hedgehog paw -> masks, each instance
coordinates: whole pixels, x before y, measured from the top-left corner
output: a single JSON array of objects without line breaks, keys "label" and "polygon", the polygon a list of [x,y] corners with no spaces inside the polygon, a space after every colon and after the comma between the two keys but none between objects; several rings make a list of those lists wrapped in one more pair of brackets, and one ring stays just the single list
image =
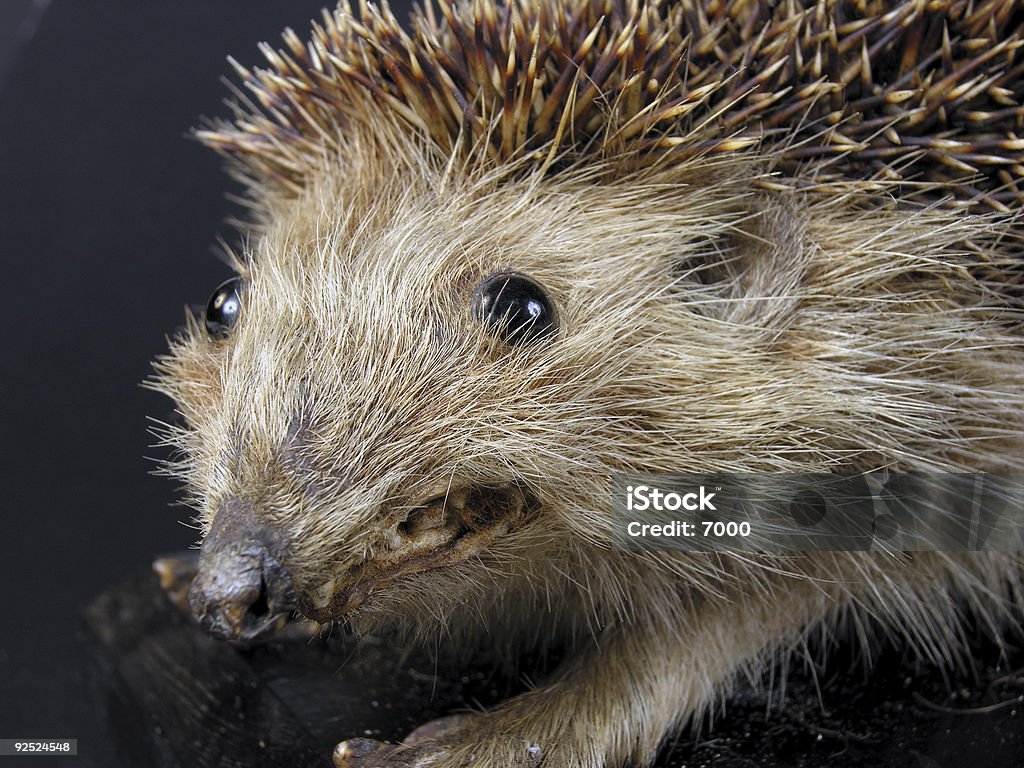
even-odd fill
[{"label": "hedgehog paw", "polygon": [[399,745],[361,738],[351,739],[337,744],[333,754],[334,768],[468,768],[472,766],[489,766],[495,768],[537,768],[544,762],[541,748],[525,739],[496,735],[493,729],[483,729],[477,715],[455,715],[431,721],[414,729]]}]

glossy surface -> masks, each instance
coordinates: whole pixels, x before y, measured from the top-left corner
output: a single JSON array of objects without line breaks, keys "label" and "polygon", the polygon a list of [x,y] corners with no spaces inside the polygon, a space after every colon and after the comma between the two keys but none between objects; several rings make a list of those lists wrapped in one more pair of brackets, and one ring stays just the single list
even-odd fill
[{"label": "glossy surface", "polygon": [[557,330],[557,315],[551,299],[538,283],[525,275],[515,272],[501,272],[485,278],[474,293],[472,311],[474,318],[483,323],[505,342],[514,345],[528,344],[553,335]]},{"label": "glossy surface", "polygon": [[219,285],[212,295],[207,305],[205,316],[205,326],[208,334],[215,338],[222,338],[227,335],[231,328],[236,323],[241,310],[241,278],[234,277]]}]

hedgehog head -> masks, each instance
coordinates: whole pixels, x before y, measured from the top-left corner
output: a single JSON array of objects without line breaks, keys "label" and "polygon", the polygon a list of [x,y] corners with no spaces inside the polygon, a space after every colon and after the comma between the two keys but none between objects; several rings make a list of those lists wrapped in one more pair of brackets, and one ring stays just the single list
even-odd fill
[{"label": "hedgehog head", "polygon": [[[806,159],[850,138],[837,130],[777,133],[787,116],[807,115],[827,93],[827,77],[779,102],[764,91],[788,65],[778,41],[801,47],[814,27],[833,28],[821,8],[792,12],[789,27],[767,3],[692,18],[689,4],[552,3],[452,6],[415,16],[412,37],[372,6],[358,20],[344,10],[328,15],[305,47],[289,33],[287,51],[267,52],[274,68],[244,75],[261,108],[199,135],[231,157],[257,208],[249,245],[235,258],[239,279],[216,293],[204,318],[192,319],[159,364],[156,386],[174,398],[186,422],[168,433],[205,537],[192,608],[211,629],[234,639],[258,639],[278,628],[292,607],[322,622],[346,616],[359,626],[466,627],[487,614],[542,614],[551,595],[585,591],[580,621],[628,609],[622,574],[601,561],[611,544],[610,477],[617,472],[827,471],[897,465],[948,468],[986,465],[1005,451],[1003,421],[1019,409],[1020,376],[1005,350],[1017,343],[993,301],[1010,231],[1003,214],[903,202],[940,186],[935,177],[895,201],[907,179],[849,177],[861,157],[809,170]],[[739,62],[710,46],[715,38],[756,42],[772,60]],[[851,27],[827,46],[901,29],[891,14]],[[721,58],[720,66],[687,75],[700,55]],[[957,351],[966,333],[990,356]]]}]

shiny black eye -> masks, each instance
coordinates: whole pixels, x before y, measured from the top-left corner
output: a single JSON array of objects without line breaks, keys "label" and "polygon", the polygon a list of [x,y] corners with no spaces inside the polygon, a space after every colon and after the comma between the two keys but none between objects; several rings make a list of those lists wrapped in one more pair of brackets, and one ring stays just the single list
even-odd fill
[{"label": "shiny black eye", "polygon": [[216,288],[207,305],[205,316],[205,327],[208,334],[214,338],[222,338],[226,336],[231,328],[236,322],[241,310],[241,290],[242,282],[240,277],[234,277],[224,282]]},{"label": "shiny black eye", "polygon": [[511,345],[527,344],[554,335],[557,329],[557,317],[553,303],[542,287],[535,281],[520,273],[508,271],[495,274],[484,279],[474,293],[471,310],[474,318],[496,333],[500,339]]}]

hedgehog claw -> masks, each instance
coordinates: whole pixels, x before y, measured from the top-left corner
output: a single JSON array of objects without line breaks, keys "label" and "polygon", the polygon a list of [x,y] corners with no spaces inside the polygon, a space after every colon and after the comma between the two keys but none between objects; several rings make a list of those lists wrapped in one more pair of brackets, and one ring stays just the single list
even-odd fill
[{"label": "hedgehog claw", "polygon": [[394,764],[387,758],[400,746],[370,739],[360,738],[354,738],[339,743],[334,749],[332,757],[334,768],[369,768],[373,766]]},{"label": "hedgehog claw", "polygon": [[464,714],[444,717],[427,722],[410,732],[400,744],[387,743],[363,738],[355,738],[339,743],[333,753],[334,768],[470,768],[474,766],[506,766],[510,768],[539,768],[543,761],[543,754],[540,747],[526,740],[508,736],[499,728],[485,726],[479,716]]},{"label": "hedgehog claw", "polygon": [[152,567],[159,580],[159,585],[173,605],[184,614],[190,614],[191,610],[188,602],[188,593],[198,569],[198,557],[193,554],[178,554],[156,558],[152,563]]}]

